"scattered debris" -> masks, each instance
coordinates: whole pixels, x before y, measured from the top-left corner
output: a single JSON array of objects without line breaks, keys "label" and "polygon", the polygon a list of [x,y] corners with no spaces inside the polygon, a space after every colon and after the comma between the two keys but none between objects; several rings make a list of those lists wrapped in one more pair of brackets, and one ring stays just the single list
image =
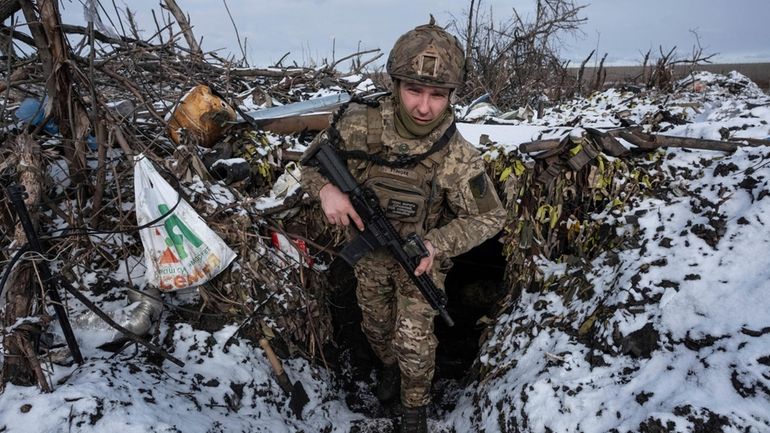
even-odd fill
[{"label": "scattered debris", "polygon": [[177,145],[182,143],[182,135],[186,135],[184,142],[210,148],[221,139],[228,122],[234,121],[236,117],[235,111],[224,100],[213,94],[207,85],[197,85],[181,98],[178,105],[171,111],[171,115],[168,121],[168,135]]}]

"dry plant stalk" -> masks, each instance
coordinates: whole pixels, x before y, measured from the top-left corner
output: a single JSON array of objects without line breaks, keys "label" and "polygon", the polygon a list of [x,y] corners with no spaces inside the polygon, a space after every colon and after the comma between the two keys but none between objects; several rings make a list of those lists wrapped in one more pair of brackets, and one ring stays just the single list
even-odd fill
[{"label": "dry plant stalk", "polygon": [[[361,50],[323,67],[245,68],[210,51],[195,56],[184,40],[186,25],[162,21],[148,38],[141,35],[130,11],[118,15],[108,35],[91,25],[84,27],[62,23],[56,0],[24,0],[17,2],[30,26],[0,27],[0,34],[14,43],[31,47],[34,53],[25,57],[9,56],[0,73],[0,81],[4,86],[5,106],[14,107],[28,97],[42,101],[47,95],[50,115],[37,125],[25,125],[23,134],[12,128],[5,128],[0,153],[0,178],[17,178],[19,164],[8,164],[5,155],[21,156],[12,145],[18,141],[37,147],[36,156],[46,154],[46,163],[34,162],[36,181],[26,180],[31,197],[51,209],[51,215],[38,214],[41,234],[52,230],[53,219],[59,219],[70,228],[70,236],[49,240],[47,255],[53,258],[66,251],[69,259],[61,264],[61,276],[74,283],[84,269],[104,276],[142,254],[133,207],[132,156],[142,152],[157,161],[170,161],[176,147],[167,137],[164,117],[192,86],[206,82],[234,104],[258,99],[286,104],[306,99],[308,95],[331,84],[352,92],[360,82],[342,79],[361,70],[382,55],[378,50]],[[233,245],[241,245],[240,252],[246,265],[231,277],[218,278],[203,290],[210,290],[208,309],[222,314],[226,321],[252,314],[253,304],[245,300],[261,301],[267,293],[289,293],[293,303],[286,312],[277,302],[269,305],[284,322],[282,332],[311,357],[329,336],[328,317],[308,317],[323,314],[324,302],[306,296],[303,282],[318,276],[308,271],[277,269],[263,251],[267,216],[252,208],[253,198],[233,188],[231,192],[239,198],[233,204],[209,210],[200,198],[189,201],[213,227],[222,222],[222,236]],[[44,314],[39,302],[35,302],[36,279],[32,266],[17,266],[9,285],[6,320]],[[273,179],[282,172],[292,141],[270,150],[268,157],[258,154],[266,135],[244,124],[233,126],[231,139],[249,147],[259,159],[266,178]],[[13,333],[4,344],[13,353],[6,357],[3,380],[25,376],[25,382],[47,389],[40,369],[33,365],[22,367],[23,375],[13,370],[32,353]],[[19,244],[6,201],[0,193],[0,245]],[[48,168],[60,164],[64,178],[51,179],[44,175]],[[19,123],[11,109],[0,112],[3,125]],[[247,192],[258,196],[271,186],[266,179]],[[88,149],[86,139],[91,132],[97,137],[97,152]],[[50,119],[59,129],[59,134],[49,134],[42,130]],[[351,71],[344,73],[335,69],[348,61]],[[101,236],[86,236],[86,230],[101,229]],[[86,156],[96,158],[98,165],[86,166]],[[7,3],[0,0],[0,14]],[[18,334],[31,331],[26,325]],[[123,157],[113,154],[122,149]]]},{"label": "dry plant stalk", "polygon": [[[21,260],[12,270],[6,284],[5,307],[3,322],[4,328],[13,330],[3,335],[4,361],[2,368],[2,384],[9,382],[19,385],[31,385],[36,383],[47,392],[52,390],[40,366],[40,362],[34,352],[31,339],[34,333],[41,331],[39,325],[32,323],[18,324],[19,320],[40,314],[39,303],[35,302],[36,287],[42,287],[32,261]],[[25,200],[33,224],[37,224],[38,217],[35,211],[41,198],[41,174],[40,148],[28,133],[17,137],[16,144],[20,166],[19,183],[24,186],[28,195]],[[27,239],[21,224],[16,225],[13,244],[20,248],[27,244]]]},{"label": "dry plant stalk", "polygon": [[468,102],[486,93],[490,94],[492,102],[503,111],[531,103],[544,95],[556,100],[574,88],[567,76],[567,63],[560,60],[557,50],[560,35],[577,31],[586,19],[579,16],[584,6],[577,6],[573,0],[537,0],[534,18],[521,15],[517,10],[513,8],[513,16],[499,22],[494,21],[491,10],[489,14],[481,14],[481,1],[473,0],[465,17],[465,26],[458,25],[458,19],[452,26],[454,30],[465,43],[469,66],[465,87],[460,96],[464,102]]},{"label": "dry plant stalk", "polygon": [[193,35],[192,28],[187,17],[178,5],[175,0],[164,0],[163,7],[170,11],[176,20],[181,29],[193,56],[196,58],[202,59],[203,55],[202,49]]},{"label": "dry plant stalk", "polygon": [[648,88],[656,88],[665,92],[673,90],[676,76],[691,75],[698,65],[711,63],[711,60],[717,53],[706,54],[702,48],[698,32],[690,30],[695,39],[691,54],[688,56],[683,57],[678,54],[676,45],[666,52],[661,45],[658,49],[659,53],[659,57],[655,59],[651,57],[652,50],[648,50],[643,56],[641,74],[629,80],[633,83],[640,82]]},{"label": "dry plant stalk", "polygon": [[46,92],[50,102],[52,117],[57,119],[60,131],[67,140],[63,143],[66,156],[70,163],[74,180],[84,184],[85,170],[85,140],[91,124],[84,105],[73,84],[71,67],[69,62],[70,52],[64,35],[61,30],[61,17],[57,2],[53,0],[40,0],[35,3],[28,0],[19,0],[35,42],[46,79]]}]

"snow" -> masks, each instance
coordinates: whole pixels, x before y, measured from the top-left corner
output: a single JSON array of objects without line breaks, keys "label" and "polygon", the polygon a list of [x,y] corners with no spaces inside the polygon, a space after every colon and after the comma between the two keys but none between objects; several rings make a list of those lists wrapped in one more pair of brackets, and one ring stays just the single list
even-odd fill
[{"label": "snow", "polygon": [[211,168],[213,169],[220,165],[227,166],[235,165],[248,162],[246,160],[246,159],[239,157],[235,158],[221,159],[213,163]]},{"label": "snow", "polygon": [[479,143],[482,134],[486,134],[490,139],[503,145],[507,151],[512,149],[523,143],[536,140],[543,138],[551,138],[550,135],[547,137],[540,137],[542,132],[553,128],[541,126],[522,125],[513,127],[506,125],[485,125],[460,123],[457,128],[463,136],[472,143]]},{"label": "snow", "polygon": [[[565,299],[553,292],[525,293],[498,318],[477,360],[483,375],[460,390],[454,409],[431,415],[431,428],[444,432],[634,432],[658,423],[680,433],[702,429],[703,420],[712,420],[721,432],[766,432],[770,430],[770,265],[767,228],[770,223],[770,146],[743,147],[731,154],[683,149],[666,149],[658,174],[670,185],[667,195],[641,199],[620,210],[594,215],[613,224],[618,232],[637,237],[639,242],[622,246],[594,260],[586,276],[594,291],[588,299]],[[115,356],[96,347],[115,336],[90,317],[76,300],[69,299],[75,332],[86,359],[85,365],[63,366],[46,361],[44,369],[55,391],[45,395],[36,388],[8,385],[0,396],[0,432],[336,432],[356,431],[366,417],[349,408],[334,376],[322,367],[300,358],[284,361],[288,376],[303,383],[310,399],[299,420],[293,415],[260,348],[246,339],[232,339],[237,323],[215,330],[198,329],[182,321],[162,320],[157,338],[186,364],[181,368],[132,346]],[[566,136],[572,128],[560,126],[580,115],[583,127],[618,128],[621,115],[639,125],[663,108],[688,123],[661,123],[662,134],[713,139],[770,137],[770,99],[738,73],[725,76],[700,73],[678,83],[680,90],[665,101],[652,92],[640,94],[614,89],[548,109],[541,118],[509,124],[458,124],[459,131],[491,159],[500,156],[531,140]],[[278,206],[299,187],[296,165],[280,178],[268,196],[257,199],[260,210]],[[115,292],[144,285],[144,269],[140,257],[126,259],[109,277],[126,285]],[[188,187],[211,207],[223,207],[237,200],[224,188],[197,180]],[[650,326],[660,335],[649,356],[635,354],[629,336]],[[102,308],[115,315],[129,308],[120,296],[92,295]],[[571,266],[538,259],[538,271],[553,277],[570,276]],[[494,120],[495,111],[488,108],[472,112],[477,120]],[[578,338],[578,329],[588,320],[594,320],[590,338]],[[55,160],[48,169],[53,178],[62,178]],[[96,275],[83,275],[86,286]],[[600,308],[612,313],[595,315]]]},{"label": "snow", "polygon": [[377,90],[377,88],[375,84],[371,79],[367,78],[359,83],[356,87],[355,89],[355,93],[373,92],[373,91]]},{"label": "snow", "polygon": [[[447,426],[471,425],[467,430],[508,431],[524,423],[526,432],[575,431],[585,432],[636,431],[652,419],[673,423],[675,431],[693,431],[695,423],[688,418],[688,410],[709,419],[708,411],[725,420],[719,431],[770,431],[770,370],[766,364],[770,350],[770,317],[767,313],[770,308],[770,258],[762,252],[767,251],[766,221],[770,203],[763,195],[770,175],[768,147],[743,147],[730,156],[717,152],[670,149],[661,171],[673,174],[671,196],[666,199],[648,198],[623,211],[627,216],[644,209],[635,230],[641,232],[643,247],[619,249],[619,266],[607,267],[602,256],[594,261],[589,279],[597,293],[588,301],[564,305],[552,294],[523,294],[509,315],[500,317],[480,361],[491,368],[491,380],[470,386],[446,421]],[[705,101],[701,112],[686,124],[665,126],[665,134],[720,139],[720,129],[738,127],[742,137],[764,138],[768,132],[768,98],[759,96],[750,84],[738,95],[713,87],[703,95],[682,95]],[[566,326],[577,329],[595,308],[624,304],[627,299],[650,300],[657,292],[660,302],[649,302],[634,310],[622,307],[600,325],[595,337],[602,340],[616,356],[602,356],[604,366],[592,366],[585,358],[593,349],[556,326],[542,324],[546,317],[572,317]],[[614,332],[625,337],[649,324],[661,334],[660,343],[648,359],[636,357],[617,346]],[[616,126],[595,107],[611,107],[622,111],[625,95],[615,90],[591,96],[580,114],[590,119],[584,126]],[[693,228],[717,218],[727,223],[717,243],[699,237]],[[505,144],[525,141],[532,133],[496,135],[491,128],[489,136]],[[727,80],[709,75],[711,85],[740,82],[742,78],[732,73]],[[562,272],[558,267],[545,261],[540,266],[545,274]],[[564,354],[565,362],[554,363],[548,354]],[[544,299],[545,310],[533,311],[531,306]],[[731,163],[735,167],[726,175],[716,172]],[[523,335],[518,330],[529,324],[534,328]],[[547,115],[537,123],[551,123],[553,116]],[[751,108],[759,98],[763,109]],[[578,113],[568,108],[555,116],[561,118],[564,112]],[[639,110],[635,115],[640,122],[645,113]],[[746,184],[748,176],[758,182]],[[480,129],[468,135],[477,137]]]},{"label": "snow", "polygon": [[64,159],[57,159],[48,166],[47,173],[55,186],[54,194],[59,195],[70,186],[69,167],[67,161]]},{"label": "snow", "polygon": [[[226,354],[222,345],[234,331],[233,325],[214,333],[193,330],[187,325],[181,325],[173,331],[178,342],[175,354],[187,362],[183,369],[170,364],[159,367],[148,363],[143,359],[94,360],[79,368],[60,369],[54,380],[67,379],[51,395],[40,394],[36,389],[10,386],[2,394],[3,422],[8,432],[108,431],[165,432],[189,432],[234,431],[271,432],[317,431],[330,421],[324,419],[333,414],[337,423],[356,417],[336,401],[322,402],[328,391],[310,390],[311,403],[305,408],[305,421],[294,420],[285,407],[281,391],[270,377],[270,368],[258,348],[237,344],[229,345]],[[294,378],[307,382],[322,379],[312,377],[309,369],[297,373],[290,363],[287,367]],[[244,390],[241,396],[234,390],[242,385]],[[30,405],[26,413],[21,412],[24,405]]]}]

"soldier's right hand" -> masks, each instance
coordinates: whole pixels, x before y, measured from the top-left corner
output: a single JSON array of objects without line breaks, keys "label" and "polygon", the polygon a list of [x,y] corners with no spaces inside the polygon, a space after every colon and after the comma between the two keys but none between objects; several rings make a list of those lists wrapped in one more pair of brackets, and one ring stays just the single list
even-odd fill
[{"label": "soldier's right hand", "polygon": [[332,183],[328,183],[321,188],[319,195],[322,208],[329,222],[334,225],[349,225],[351,221],[355,224],[359,231],[364,231],[364,225],[362,220],[353,207],[347,194],[344,193]]}]

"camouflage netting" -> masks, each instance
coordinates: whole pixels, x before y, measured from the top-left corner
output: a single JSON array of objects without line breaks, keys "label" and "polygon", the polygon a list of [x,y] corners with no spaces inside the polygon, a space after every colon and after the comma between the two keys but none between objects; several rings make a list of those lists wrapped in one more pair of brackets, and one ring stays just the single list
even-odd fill
[{"label": "camouflage netting", "polygon": [[[612,258],[613,250],[634,242],[636,233],[627,228],[638,217],[624,213],[646,197],[661,197],[681,189],[673,180],[692,177],[692,170],[685,166],[660,170],[664,160],[676,157],[664,148],[644,149],[624,144],[632,150],[616,158],[600,151],[577,172],[567,163],[586,147],[602,150],[606,134],[591,129],[588,135],[580,128],[571,131],[562,127],[560,143],[554,150],[528,154],[493,143],[487,149],[486,156],[509,210],[509,223],[505,229],[504,253],[507,258],[506,281],[510,293],[500,303],[498,314],[507,313],[523,292],[552,292],[558,294],[566,306],[575,299],[585,301],[594,297],[593,284],[587,280],[594,259],[602,255]],[[724,76],[707,73],[698,73],[681,80],[674,92],[608,90],[555,107],[539,122],[550,127],[542,133],[559,134],[557,125],[594,124],[618,128],[630,126],[652,132],[665,132],[680,124],[686,127],[708,107],[719,107],[707,119],[722,120],[730,118],[741,110],[764,105],[766,96],[754,83],[737,72]],[[733,135],[762,122],[748,120],[742,124],[736,119],[736,126],[719,130],[720,139],[732,139]],[[588,337],[593,323],[605,313],[599,309],[578,326],[580,337]],[[543,273],[550,265],[569,272]],[[558,318],[574,327],[575,316]],[[723,152],[706,152],[707,156],[719,160]],[[579,131],[580,140],[570,141],[568,135]],[[738,98],[724,104],[722,98]],[[714,230],[707,227],[700,230],[710,233]],[[704,211],[710,219],[716,218]]]},{"label": "camouflage netting", "polygon": [[[626,239],[625,234],[617,230],[618,224],[613,224],[612,216],[650,192],[665,178],[657,169],[664,151],[646,152],[620,158],[600,154],[577,172],[563,166],[557,175],[546,183],[537,178],[547,170],[549,163],[542,159],[534,159],[515,150],[505,155],[503,149],[493,149],[503,155],[490,163],[507,203],[510,218],[503,239],[507,264],[505,285],[510,288],[505,298],[500,301],[498,314],[505,314],[523,292],[551,291],[558,294],[566,305],[574,298],[585,300],[592,296],[592,286],[585,277],[592,260],[601,254],[611,250]],[[574,270],[584,269],[564,275],[542,273],[542,265],[549,262],[567,265]],[[574,155],[576,146],[566,148],[555,157],[565,161]],[[560,319],[571,323],[574,318],[565,317]]]},{"label": "camouflage netting", "polygon": [[[726,215],[709,196],[715,193],[726,198],[740,190],[754,191],[759,186],[751,168],[720,162],[725,157],[717,152],[684,158],[664,149],[620,159],[598,156],[596,162],[576,173],[570,171],[560,174],[550,188],[531,179],[542,167],[514,153],[496,163],[496,173],[513,176],[506,185],[512,218],[506,230],[505,249],[508,260],[506,276],[509,293],[499,306],[494,326],[484,334],[483,347],[471,374],[475,390],[468,393],[476,410],[471,423],[484,423],[484,408],[494,407],[500,431],[536,431],[544,421],[532,417],[527,400],[543,397],[540,380],[554,375],[553,396],[562,406],[550,409],[570,413],[581,398],[606,400],[601,388],[609,384],[632,382],[655,350],[684,346],[695,353],[707,349],[728,335],[702,335],[697,329],[681,338],[653,327],[665,291],[680,285],[673,280],[650,281],[645,275],[652,267],[669,268],[676,274],[687,274],[683,280],[700,280],[703,270],[671,260],[666,255],[646,257],[650,234],[640,223],[641,219],[657,221],[659,235],[652,236],[657,247],[673,248],[684,240],[663,235],[663,225],[677,217],[637,206],[648,197],[663,203],[688,202],[687,229],[677,235],[683,238],[697,237],[715,251],[725,233]],[[665,420],[678,416],[686,425],[711,426],[716,432],[729,426],[737,428],[749,422],[733,414],[729,419],[717,408],[684,405],[673,408],[673,415],[664,411],[651,414],[633,432],[681,431]],[[731,363],[732,385],[745,399],[764,387]],[[491,396],[488,390],[510,381],[521,360],[521,371],[542,374],[529,386],[532,376],[523,377],[512,394]],[[697,187],[699,179],[712,170],[717,178],[736,175],[740,180],[716,190]],[[608,368],[595,376],[586,373],[564,386],[556,385],[562,372],[583,368]],[[534,362],[529,351],[540,345],[562,347],[568,350],[540,353],[545,359]],[[767,331],[742,328],[743,338],[751,340]],[[641,407],[652,394],[639,391],[635,400]],[[762,168],[770,156],[765,152],[752,166]],[[763,189],[756,200],[768,194]],[[541,339],[554,339],[550,345]]]}]

